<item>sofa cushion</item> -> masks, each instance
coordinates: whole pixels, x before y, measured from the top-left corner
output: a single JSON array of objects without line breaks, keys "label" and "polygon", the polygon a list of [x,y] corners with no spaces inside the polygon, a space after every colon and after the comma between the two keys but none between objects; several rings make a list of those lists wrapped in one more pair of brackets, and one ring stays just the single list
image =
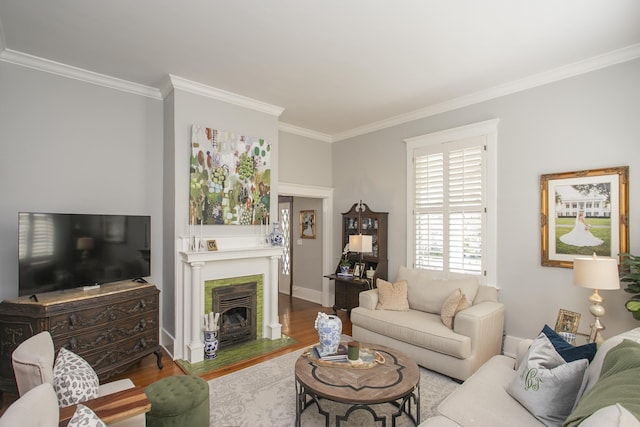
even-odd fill
[{"label": "sofa cushion", "polygon": [[507,392],[523,405],[528,410],[545,425],[554,426],[561,424],[571,412],[588,363],[587,359],[581,359],[570,362],[566,362],[558,353],[550,341],[544,333],[540,333],[529,348],[526,359],[521,362],[516,374],[507,388]]},{"label": "sofa cushion", "polygon": [[438,407],[438,413],[450,419],[463,426],[517,427],[539,427],[543,425],[506,392],[506,388],[516,372],[513,369],[514,359],[503,355],[497,355],[487,361],[453,393],[446,398]]},{"label": "sofa cushion", "polygon": [[459,287],[449,295],[443,304],[441,311],[441,319],[444,325],[453,330],[453,325],[455,316],[458,312],[467,308],[471,306],[471,304]]},{"label": "sofa cushion", "polygon": [[473,277],[447,280],[443,279],[437,279],[431,276],[427,270],[411,269],[401,266],[399,269],[397,280],[406,280],[408,284],[408,294],[409,306],[411,309],[423,311],[436,314],[440,314],[442,306],[449,295],[458,288],[460,288],[469,301],[473,301],[478,291],[478,280]]},{"label": "sofa cushion", "polygon": [[603,362],[600,378],[590,391],[583,396],[567,419],[566,425],[570,427],[575,426],[600,409],[611,405],[620,404],[636,417],[640,418],[640,381],[640,344],[630,340],[623,340],[620,344],[609,350]]},{"label": "sofa cushion", "polygon": [[376,310],[367,310],[356,308],[351,313],[351,323],[365,328],[369,331],[420,347],[462,359],[470,358],[471,352],[471,339],[466,336],[456,333],[443,324],[439,314],[426,313],[418,310],[400,311]]},{"label": "sofa cushion", "polygon": [[632,414],[622,406],[619,404],[615,404],[600,409],[594,413],[580,424],[580,427],[601,427],[605,426],[614,427],[640,427],[640,421]]},{"label": "sofa cushion", "polygon": [[377,281],[378,297],[378,303],[376,308],[379,310],[388,310],[405,311],[409,310],[407,295],[407,282],[403,280],[397,282],[393,284],[378,277]]},{"label": "sofa cushion", "polygon": [[53,385],[57,395],[60,407],[66,407],[98,397],[99,391],[99,382],[97,374],[89,364],[83,358],[68,350],[62,347],[59,351],[54,364],[53,373]]}]

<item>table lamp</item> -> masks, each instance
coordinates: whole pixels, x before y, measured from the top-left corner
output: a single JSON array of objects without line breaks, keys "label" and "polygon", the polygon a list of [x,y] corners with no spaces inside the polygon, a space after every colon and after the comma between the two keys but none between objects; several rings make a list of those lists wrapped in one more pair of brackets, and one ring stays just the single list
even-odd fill
[{"label": "table lamp", "polygon": [[364,268],[363,263],[363,253],[368,253],[372,252],[372,235],[365,235],[360,234],[356,235],[349,235],[349,251],[360,253],[360,267],[359,276],[361,279]]},{"label": "table lamp", "polygon": [[599,290],[614,290],[620,288],[618,267],[616,259],[605,257],[596,257],[595,252],[592,257],[586,258],[575,258],[573,262],[573,282],[576,286],[593,289],[593,293],[588,300],[592,303],[589,309],[590,313],[594,316],[594,322],[591,326],[591,331],[589,337],[589,342],[601,342],[602,338],[600,331],[606,329],[599,319],[605,314],[605,309],[601,304],[604,300],[599,294]]}]

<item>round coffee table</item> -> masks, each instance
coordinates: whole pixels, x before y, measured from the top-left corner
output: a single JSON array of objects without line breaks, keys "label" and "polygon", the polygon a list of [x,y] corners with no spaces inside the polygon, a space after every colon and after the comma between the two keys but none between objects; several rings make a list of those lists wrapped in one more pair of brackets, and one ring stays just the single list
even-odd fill
[{"label": "round coffee table", "polygon": [[[324,415],[326,427],[330,422],[330,412],[322,408],[322,399],[343,403],[349,406],[344,414],[335,414],[336,426],[340,426],[341,421],[346,421],[352,412],[359,410],[365,410],[372,414],[376,422],[380,421],[382,425],[386,425],[386,416],[377,414],[374,405],[391,404],[398,410],[392,414],[392,425],[396,426],[396,419],[405,413],[416,426],[420,423],[420,375],[418,366],[409,356],[384,346],[364,344],[360,345],[378,353],[384,358],[384,363],[378,364],[370,368],[362,369],[351,368],[348,363],[337,365],[322,364],[307,354],[301,355],[296,362],[295,369],[296,391],[296,426],[300,427],[302,412],[315,403],[320,414]],[[411,411],[415,407],[415,414]]]}]

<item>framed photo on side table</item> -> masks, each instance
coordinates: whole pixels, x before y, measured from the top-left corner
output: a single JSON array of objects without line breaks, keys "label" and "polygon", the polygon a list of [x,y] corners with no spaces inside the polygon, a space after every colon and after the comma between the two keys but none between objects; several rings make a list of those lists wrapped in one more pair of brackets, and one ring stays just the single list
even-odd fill
[{"label": "framed photo on side table", "polygon": [[555,327],[555,332],[563,332],[573,334],[577,334],[579,324],[581,315],[580,313],[570,311],[560,308]]},{"label": "framed photo on side table", "polygon": [[619,254],[628,252],[629,241],[628,224],[629,209],[628,204],[628,166],[618,167],[541,175],[540,181],[541,195],[541,264],[544,266],[573,268],[573,258],[593,255],[616,258]]}]

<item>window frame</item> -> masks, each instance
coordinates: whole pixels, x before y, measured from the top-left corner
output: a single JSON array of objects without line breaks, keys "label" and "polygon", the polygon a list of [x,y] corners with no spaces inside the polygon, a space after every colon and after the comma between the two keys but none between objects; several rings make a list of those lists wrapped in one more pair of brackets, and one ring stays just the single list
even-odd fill
[{"label": "window frame", "polygon": [[[487,284],[495,284],[497,276],[497,164],[498,139],[497,135],[499,119],[494,119],[404,139],[406,146],[406,183],[407,191],[406,222],[407,226],[406,245],[407,266],[415,267],[415,170],[414,159],[416,151],[437,144],[450,143],[476,137],[484,137],[486,146],[485,163],[485,211],[483,229],[483,271],[480,276],[474,275],[472,277],[480,277],[481,282]],[[463,274],[439,270],[434,270],[442,273],[445,277],[465,275]]]}]

